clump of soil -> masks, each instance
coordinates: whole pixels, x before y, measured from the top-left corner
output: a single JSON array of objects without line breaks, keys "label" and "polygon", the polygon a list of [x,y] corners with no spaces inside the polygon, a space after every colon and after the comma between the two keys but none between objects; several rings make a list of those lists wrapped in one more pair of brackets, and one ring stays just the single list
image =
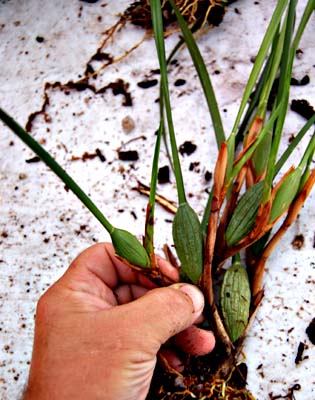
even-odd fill
[{"label": "clump of soil", "polygon": [[247,367],[245,363],[238,365],[234,370],[230,377],[226,380],[215,378],[213,366],[215,362],[212,354],[201,357],[190,357],[187,361],[185,371],[183,375],[169,372],[159,365],[156,368],[149,393],[146,400],[170,400],[209,399],[218,400],[224,398],[230,400],[255,400],[253,396],[246,388]]},{"label": "clump of soil", "polygon": [[[225,6],[230,3],[231,3],[237,0],[230,1],[206,0],[175,0],[175,4],[179,9],[189,25],[195,28],[199,28],[207,24],[217,26],[222,22],[225,12]],[[150,8],[149,1],[145,0],[140,0],[132,3],[125,11],[122,16],[122,21],[128,21],[147,30],[152,28]],[[169,2],[164,1],[162,5],[163,17],[163,22],[166,29],[176,21],[176,18]]]},{"label": "clump of soil", "polygon": [[313,319],[309,325],[306,330],[306,332],[311,343],[315,345],[315,318],[313,318]]}]

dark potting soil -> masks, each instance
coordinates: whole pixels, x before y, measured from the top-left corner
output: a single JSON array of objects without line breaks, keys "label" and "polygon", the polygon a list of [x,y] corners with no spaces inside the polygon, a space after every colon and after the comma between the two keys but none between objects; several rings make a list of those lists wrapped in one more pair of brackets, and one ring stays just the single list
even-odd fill
[{"label": "dark potting soil", "polygon": [[[182,376],[167,372],[159,365],[156,367],[149,393],[146,400],[181,400],[209,398],[216,400],[222,399],[222,388],[223,380],[218,379],[214,380],[211,356],[205,356],[203,357],[189,357],[186,363],[185,371]],[[231,399],[248,400],[254,400],[254,397],[246,390],[247,366],[245,363],[241,363],[234,371],[227,384],[227,390]]]}]

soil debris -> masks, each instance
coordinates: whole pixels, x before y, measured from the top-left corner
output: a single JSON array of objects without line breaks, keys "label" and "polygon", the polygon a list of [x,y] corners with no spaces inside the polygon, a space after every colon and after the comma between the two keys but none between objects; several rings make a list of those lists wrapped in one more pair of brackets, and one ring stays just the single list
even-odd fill
[{"label": "soil debris", "polygon": [[314,109],[307,100],[303,99],[296,99],[291,101],[291,110],[297,113],[308,120],[309,119],[314,115],[315,111]]},{"label": "soil debris", "polygon": [[174,86],[178,87],[181,86],[185,85],[186,84],[186,80],[182,79],[178,78],[180,79],[178,79],[174,82]]},{"label": "soil debris", "polygon": [[212,178],[212,173],[208,171],[206,171],[205,174],[205,179],[208,183]]},{"label": "soil debris", "polygon": [[303,354],[306,347],[304,343],[302,342],[300,342],[298,346],[297,354],[295,360],[295,364],[297,365],[302,361],[307,358],[308,358],[307,356],[303,357]]},{"label": "soil debris", "polygon": [[195,152],[195,151],[197,148],[197,146],[191,142],[189,141],[185,141],[184,143],[179,146],[179,151],[181,155],[183,155],[185,154],[189,156],[190,155]]},{"label": "soil debris", "polygon": [[24,161],[27,163],[36,163],[41,161],[40,157],[36,156],[33,157]]},{"label": "soil debris", "polygon": [[158,84],[158,80],[156,79],[153,79],[149,80],[145,80],[137,83],[137,86],[144,89],[147,89],[157,85]]},{"label": "soil debris", "polygon": [[76,91],[81,92],[85,90],[90,90],[97,95],[105,93],[108,89],[112,90],[113,96],[122,95],[123,97],[122,106],[133,106],[132,97],[129,91],[129,84],[122,79],[118,79],[114,82],[109,83],[109,84],[98,89],[92,84],[89,81],[87,77],[78,81],[73,81],[71,80],[64,84],[58,81],[53,83],[46,82],[44,88],[43,101],[41,109],[30,114],[28,118],[27,122],[25,126],[26,131],[30,132],[32,129],[33,123],[36,117],[40,115],[43,115],[45,122],[51,122],[51,119],[47,113],[46,109],[50,104],[49,91],[54,90],[59,90],[65,93],[65,95],[69,95],[70,91]]},{"label": "soil debris", "polygon": [[201,162],[191,162],[189,166],[189,171],[193,171],[199,173],[200,171],[200,167],[199,169],[200,163]]},{"label": "soil debris", "polygon": [[300,80],[299,80],[295,78],[292,77],[290,82],[291,86],[304,86],[310,83],[310,79],[308,75],[306,75]]},{"label": "soil debris", "polygon": [[122,124],[122,128],[125,133],[129,133],[133,131],[135,128],[135,123],[131,116],[127,116],[123,118],[121,124]]},{"label": "soil debris", "polygon": [[294,392],[296,391],[300,391],[301,389],[301,385],[297,383],[290,388],[288,390],[287,394],[283,395],[274,395],[271,393],[269,393],[269,396],[270,400],[276,400],[280,399],[289,400],[295,400]]},{"label": "soil debris", "polygon": [[305,241],[304,236],[301,234],[299,234],[295,236],[291,243],[293,248],[296,250],[300,250],[303,246]]},{"label": "soil debris", "polygon": [[212,362],[208,360],[208,356],[204,357],[190,357],[188,365],[186,366],[187,370],[184,375],[180,375],[165,371],[161,366],[157,365],[153,378],[152,384],[146,400],[168,400],[209,399],[216,400],[223,399],[222,393],[225,393],[226,399],[250,400],[254,400],[253,395],[245,389],[247,373],[247,366],[243,363],[235,370],[228,382],[218,379],[213,376],[213,371],[209,366]]},{"label": "soil debris", "polygon": [[[209,25],[218,26],[223,20],[226,8],[227,5],[235,1],[201,0],[175,0],[175,4],[179,9],[188,24],[196,29],[201,28],[207,24]],[[150,8],[149,2],[146,0],[139,0],[132,3],[125,11],[121,17],[121,25],[125,25],[128,22],[148,30],[152,28]],[[169,2],[163,2],[162,6],[164,27],[166,31],[175,23],[176,18]]]},{"label": "soil debris", "polygon": [[158,183],[161,184],[169,183],[170,181],[170,170],[168,166],[162,166],[164,167],[160,167],[158,171]]},{"label": "soil debris", "polygon": [[71,161],[76,161],[81,160],[84,162],[88,161],[86,160],[91,160],[97,157],[99,158],[101,162],[105,162],[106,160],[105,156],[104,155],[101,151],[101,150],[97,148],[95,151],[95,153],[92,153],[84,152],[82,156],[73,156],[71,157]]},{"label": "soil debris", "polygon": [[36,36],[35,40],[39,43],[43,43],[45,39],[43,38],[45,37],[40,36]]},{"label": "soil debris", "polygon": [[315,345],[315,318],[313,318],[313,319],[310,323],[306,330],[306,333],[308,337],[311,342],[311,343]]},{"label": "soil debris", "polygon": [[118,152],[119,160],[124,161],[137,161],[139,158],[138,152],[135,150],[130,150],[128,151],[120,151]]}]

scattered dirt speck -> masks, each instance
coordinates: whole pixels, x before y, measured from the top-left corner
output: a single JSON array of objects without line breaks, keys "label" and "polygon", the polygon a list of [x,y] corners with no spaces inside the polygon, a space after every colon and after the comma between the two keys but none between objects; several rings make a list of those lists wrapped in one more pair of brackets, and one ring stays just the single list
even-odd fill
[{"label": "scattered dirt speck", "polygon": [[178,78],[180,79],[178,79],[174,82],[174,86],[179,87],[177,86],[182,86],[186,84],[186,80],[182,79]]},{"label": "scattered dirt speck", "polygon": [[200,162],[191,162],[189,167],[189,171],[193,171],[199,173],[200,171],[199,165],[200,167]]},{"label": "scattered dirt speck", "polygon": [[298,79],[292,77],[290,82],[291,86],[304,86],[308,84],[309,84],[310,80],[309,76],[307,75],[305,75],[302,79],[298,80]]},{"label": "scattered dirt speck", "polygon": [[296,99],[291,101],[291,110],[294,111],[303,117],[307,119],[309,119],[314,115],[315,111],[314,109],[307,100],[303,99]]},{"label": "scattered dirt speck", "polygon": [[170,181],[170,171],[168,166],[164,166],[160,168],[159,167],[158,174],[158,181],[160,184],[169,183]]},{"label": "scattered dirt speck", "polygon": [[304,359],[303,354],[304,351],[306,346],[305,345],[303,342],[300,342],[298,346],[297,354],[295,359],[295,363],[296,365],[298,364]]},{"label": "scattered dirt speck", "polygon": [[311,342],[311,343],[315,345],[315,318],[313,318],[313,319],[310,323],[306,330],[306,334],[307,334],[309,339]]},{"label": "scattered dirt speck", "polygon": [[36,36],[35,40],[39,43],[43,43],[45,39],[43,38],[45,37],[40,36]]},{"label": "scattered dirt speck", "polygon": [[304,243],[305,240],[303,235],[301,234],[299,234],[295,236],[291,243],[293,248],[297,250],[299,250],[303,247]]},{"label": "scattered dirt speck", "polygon": [[125,133],[129,133],[135,129],[135,123],[133,119],[129,116],[127,116],[123,118],[121,124],[122,124],[122,128]]},{"label": "scattered dirt speck", "polygon": [[205,179],[208,183],[212,178],[212,173],[208,171],[206,171],[205,174]]},{"label": "scattered dirt speck", "polygon": [[153,79],[149,80],[145,80],[137,83],[137,86],[144,89],[147,89],[157,85],[158,84],[158,80],[156,79]]},{"label": "scattered dirt speck", "polygon": [[191,142],[189,141],[185,141],[184,143],[179,146],[179,151],[181,155],[183,155],[185,154],[189,156],[190,155],[195,152],[195,151],[197,148],[197,146]]},{"label": "scattered dirt speck", "polygon": [[34,163],[39,162],[41,161],[40,157],[36,156],[34,157],[33,157],[24,161],[26,161],[26,163]]},{"label": "scattered dirt speck", "polygon": [[131,151],[119,151],[118,154],[120,160],[125,161],[137,161],[139,158],[138,152],[134,150],[129,150]]}]

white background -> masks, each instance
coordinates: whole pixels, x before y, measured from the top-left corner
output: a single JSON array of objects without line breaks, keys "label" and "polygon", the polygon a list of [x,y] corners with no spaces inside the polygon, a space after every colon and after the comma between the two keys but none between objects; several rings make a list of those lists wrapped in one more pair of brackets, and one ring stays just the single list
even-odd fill
[{"label": "white background", "polygon": [[[19,399],[26,382],[31,354],[35,305],[40,295],[59,277],[78,253],[95,242],[109,239],[107,233],[82,205],[42,163],[25,163],[34,155],[1,124],[0,132],[0,399]],[[120,79],[128,83],[133,102],[133,107],[122,106],[123,96],[113,96],[111,90],[98,96],[88,90],[81,92],[73,91],[67,96],[59,90],[49,91],[50,104],[46,111],[52,122],[45,122],[42,116],[35,118],[32,133],[90,195],[114,225],[130,230],[140,238],[143,232],[146,198],[134,190],[138,180],[149,185],[150,166],[158,120],[158,85],[148,89],[138,88],[137,83],[146,79],[159,78],[150,71],[158,67],[153,40],[149,39],[124,60],[107,68],[94,83],[98,88]],[[29,114],[41,108],[45,82],[77,80],[83,74],[87,60],[93,55],[105,36],[103,32],[117,21],[117,13],[125,11],[129,1],[100,1],[95,4],[73,1],[0,0],[0,105],[22,124],[26,123]],[[299,383],[303,389],[295,393],[296,399],[311,400],[315,398],[315,349],[304,332],[315,314],[314,284],[315,256],[314,243],[315,219],[314,193],[308,200],[298,219],[268,262],[265,280],[266,295],[244,348],[249,369],[248,385],[258,400],[270,399],[272,395],[285,395],[294,384]],[[230,7],[222,24],[198,39],[217,94],[226,134],[231,128],[250,69],[261,39],[276,1],[239,1]],[[179,63],[170,69],[170,84],[178,144],[190,139],[198,148],[191,156],[181,156],[187,193],[194,208],[201,215],[206,199],[205,190],[210,186],[203,177],[206,171],[212,171],[217,154],[212,128],[201,89],[189,57],[184,49],[177,57]],[[315,21],[313,17],[300,45],[303,52],[296,62],[294,75],[298,80],[308,73],[311,83],[305,87],[292,87],[292,98],[305,98],[315,106]],[[142,38],[144,31],[127,25],[104,50],[117,57]],[[157,206],[156,224],[157,228],[156,246],[159,253],[164,242],[171,243],[171,215]],[[292,115],[285,127],[283,145],[304,123],[303,118]],[[71,161],[72,156],[82,156],[84,152],[93,153],[98,147],[106,157],[104,164],[99,160]],[[140,158],[135,162],[119,162],[117,151],[122,145],[124,150],[137,150]],[[171,183],[159,185],[158,192],[175,201],[174,179],[171,175]],[[127,115],[135,121],[135,129],[127,135],[120,124]],[[305,343],[304,360],[297,366],[294,362],[299,342]],[[305,240],[302,249],[296,251],[291,243],[296,234],[303,234]],[[167,49],[171,49],[178,39],[174,36],[166,40]],[[200,162],[198,171],[188,171],[191,162]],[[176,88],[173,83],[179,78],[187,80],[185,85]],[[163,148],[160,166],[169,164]],[[299,1],[299,13],[307,2]],[[41,44],[36,39],[37,35],[45,38]],[[290,161],[298,160],[301,150]]]}]

